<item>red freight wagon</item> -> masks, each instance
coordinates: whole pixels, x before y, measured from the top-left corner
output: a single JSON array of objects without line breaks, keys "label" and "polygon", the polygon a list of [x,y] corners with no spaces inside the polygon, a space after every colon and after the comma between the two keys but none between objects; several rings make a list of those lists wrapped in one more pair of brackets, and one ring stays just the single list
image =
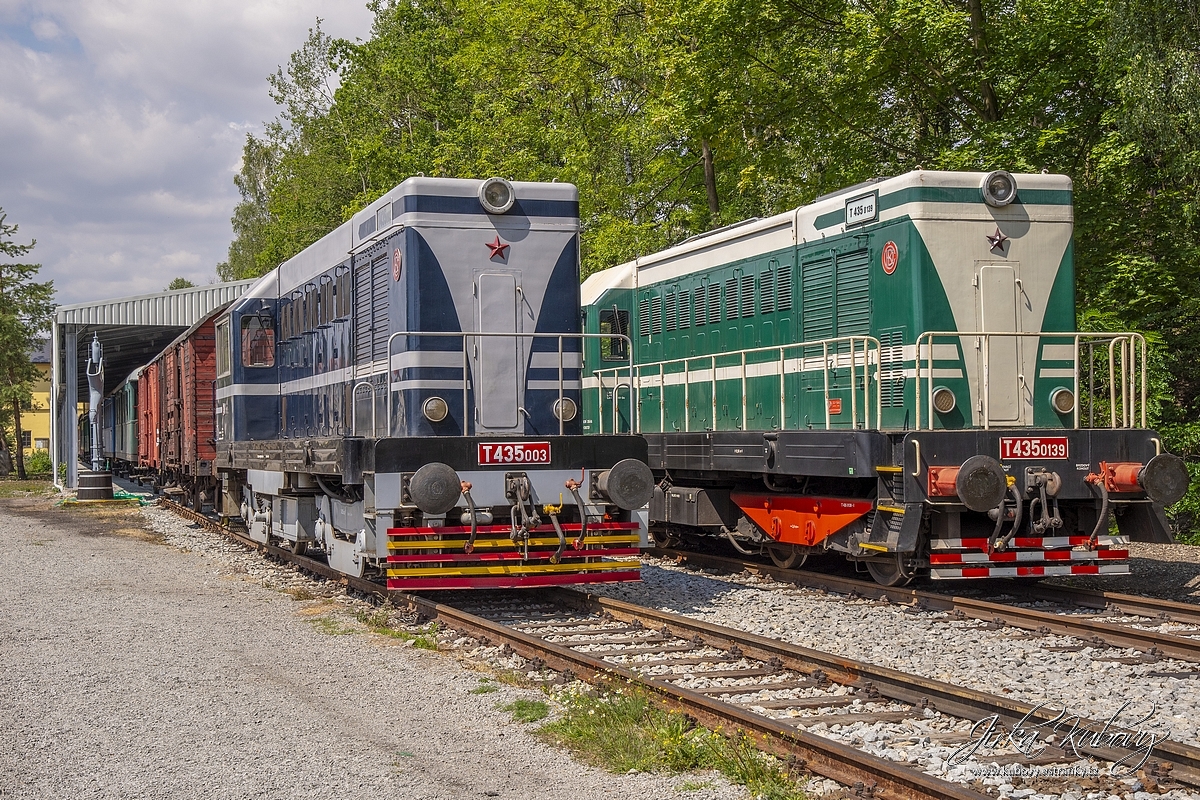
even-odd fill
[{"label": "red freight wagon", "polygon": [[197,509],[214,496],[215,478],[214,382],[216,377],[215,321],[217,310],[176,339],[145,368],[139,381],[139,465],[154,476],[156,488],[185,496],[186,500]]},{"label": "red freight wagon", "polygon": [[160,449],[161,425],[160,415],[161,395],[161,362],[157,360],[144,367],[138,382],[138,466],[141,471],[156,474],[161,465]]}]

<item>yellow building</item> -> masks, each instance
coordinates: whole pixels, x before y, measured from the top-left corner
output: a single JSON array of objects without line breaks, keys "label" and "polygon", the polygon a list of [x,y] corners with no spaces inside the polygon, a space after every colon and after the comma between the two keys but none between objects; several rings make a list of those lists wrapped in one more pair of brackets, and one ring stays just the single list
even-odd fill
[{"label": "yellow building", "polygon": [[50,385],[51,377],[51,363],[52,355],[49,341],[45,341],[40,348],[32,354],[31,359],[41,375],[32,388],[32,408],[21,412],[22,446],[27,457],[35,450],[49,450],[51,415]]}]

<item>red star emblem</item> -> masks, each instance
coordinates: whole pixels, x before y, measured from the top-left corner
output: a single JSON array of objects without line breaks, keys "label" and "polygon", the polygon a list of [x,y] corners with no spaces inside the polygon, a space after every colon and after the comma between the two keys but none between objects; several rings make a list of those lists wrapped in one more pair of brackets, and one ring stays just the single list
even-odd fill
[{"label": "red star emblem", "polygon": [[494,241],[486,243],[485,244],[491,251],[489,258],[494,258],[498,256],[505,259],[505,251],[509,248],[510,244],[502,243],[498,235],[497,235]]},{"label": "red star emblem", "polygon": [[994,235],[986,235],[992,250],[1000,249],[1003,252],[1004,244],[1009,238],[1002,233],[998,227],[997,227]]}]

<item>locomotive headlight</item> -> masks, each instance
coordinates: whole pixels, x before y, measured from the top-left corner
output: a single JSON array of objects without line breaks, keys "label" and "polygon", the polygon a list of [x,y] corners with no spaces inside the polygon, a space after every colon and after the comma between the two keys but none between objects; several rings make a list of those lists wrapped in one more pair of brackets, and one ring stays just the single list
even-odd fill
[{"label": "locomotive headlight", "polygon": [[986,175],[981,185],[982,194],[986,203],[994,207],[1002,207],[1012,203],[1016,196],[1016,187],[1015,180],[1011,174],[1003,170],[995,170]]},{"label": "locomotive headlight", "polygon": [[1050,402],[1054,410],[1059,414],[1068,414],[1073,412],[1075,404],[1075,397],[1072,391],[1064,387],[1057,387],[1050,393]]},{"label": "locomotive headlight", "polygon": [[481,203],[487,212],[493,214],[502,214],[511,209],[515,201],[515,191],[511,183],[503,178],[495,177],[487,179],[481,186],[478,195]]},{"label": "locomotive headlight", "polygon": [[555,401],[553,408],[553,412],[556,418],[563,422],[570,422],[576,417],[577,411],[577,407],[575,402],[570,398],[564,397]]},{"label": "locomotive headlight", "polygon": [[437,423],[442,421],[448,416],[448,405],[444,399],[435,396],[427,399],[422,406],[422,410],[425,417],[431,422]]},{"label": "locomotive headlight", "polygon": [[956,397],[952,390],[944,386],[939,386],[934,389],[932,398],[934,410],[938,413],[943,414],[951,413],[956,406]]}]

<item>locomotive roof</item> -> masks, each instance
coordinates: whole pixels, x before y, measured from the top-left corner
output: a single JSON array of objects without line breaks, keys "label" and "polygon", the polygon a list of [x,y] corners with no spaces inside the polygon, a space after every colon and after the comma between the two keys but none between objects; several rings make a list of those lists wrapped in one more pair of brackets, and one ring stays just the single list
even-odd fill
[{"label": "locomotive roof", "polygon": [[477,198],[483,180],[415,176],[407,179],[371,203],[348,220],[262,278],[245,293],[244,299],[280,297],[334,267],[347,263],[352,253],[369,246],[390,230],[401,225],[450,221],[457,227],[571,228],[578,230],[578,190],[573,184],[511,181],[516,197],[516,207],[505,214],[495,215],[485,212]]},{"label": "locomotive roof", "polygon": [[875,195],[879,222],[902,216],[918,219],[1032,219],[1071,222],[1071,180],[1068,176],[1045,174],[1014,174],[1018,192],[1017,200],[1009,206],[995,208],[984,204],[979,190],[986,173],[918,170],[898,176],[866,182],[821,197],[807,205],[769,217],[727,226],[590,276],[583,284],[583,303],[592,302],[609,289],[665,280],[710,265],[717,250],[721,262],[728,262],[846,232],[845,211],[847,202]]}]

